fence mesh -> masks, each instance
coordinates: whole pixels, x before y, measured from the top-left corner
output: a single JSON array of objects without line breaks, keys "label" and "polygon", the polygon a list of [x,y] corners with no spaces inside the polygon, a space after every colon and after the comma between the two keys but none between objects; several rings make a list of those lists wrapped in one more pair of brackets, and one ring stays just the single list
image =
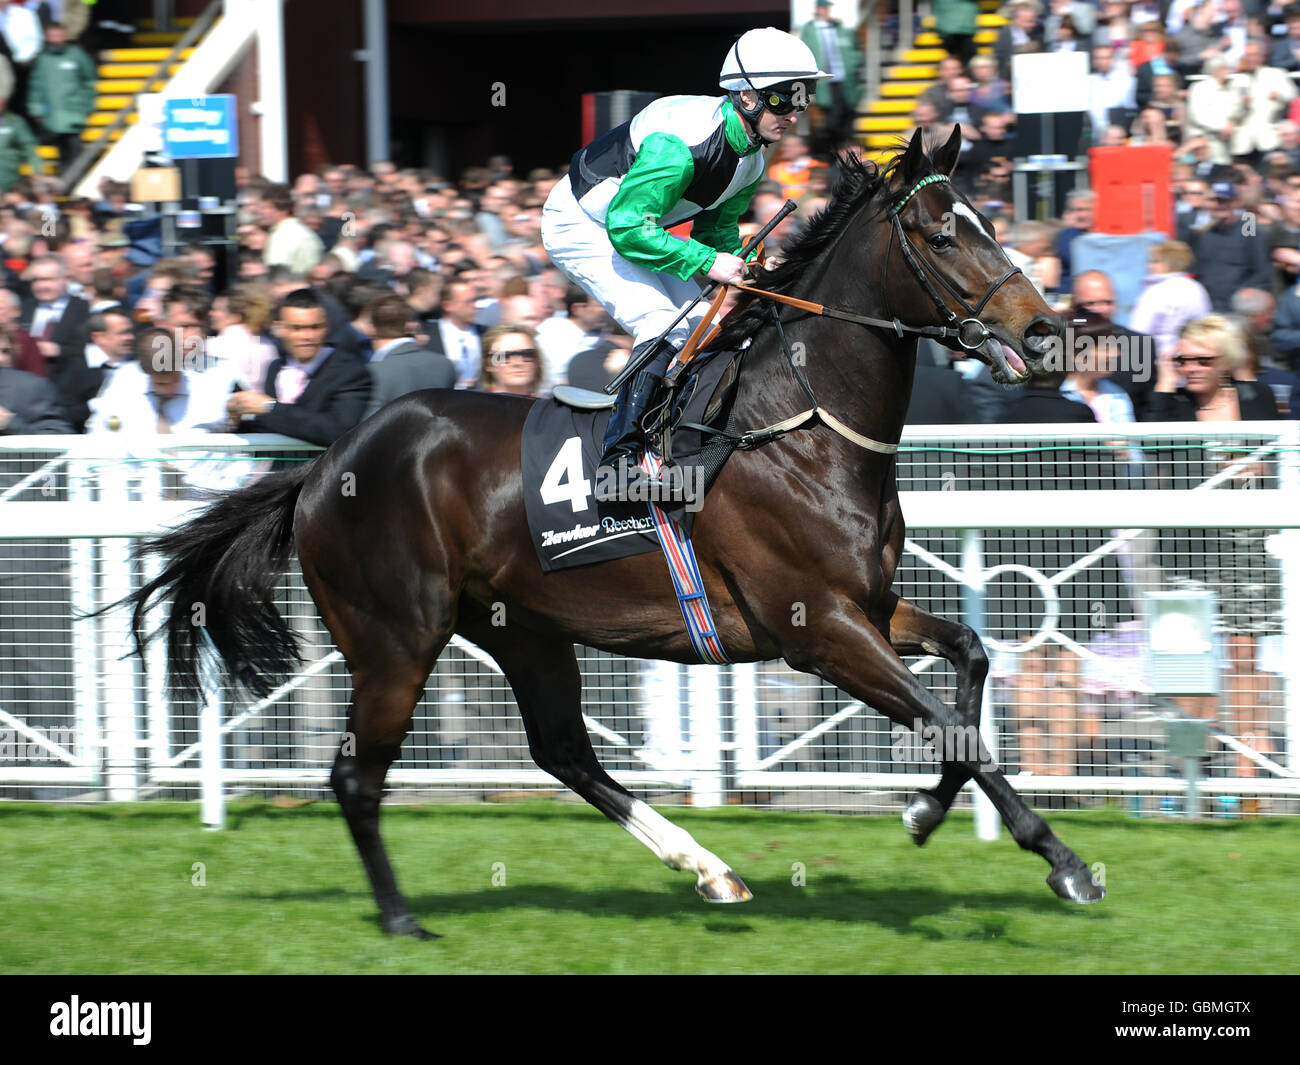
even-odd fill
[{"label": "fence mesh", "polygon": [[[1196,717],[1213,728],[1199,764],[1206,812],[1219,817],[1300,811],[1295,784],[1297,674],[1294,585],[1288,588],[1284,546],[1297,533],[1266,528],[1108,529],[980,529],[977,545],[983,578],[982,629],[990,659],[987,702],[1000,764],[1040,807],[1124,804],[1136,814],[1181,813],[1183,758],[1169,749],[1168,719]],[[137,586],[146,574],[125,538],[100,538],[83,526],[57,537],[0,539],[0,797],[50,800],[199,797],[200,706],[166,694],[158,649],[144,662],[130,656],[124,616],[77,620]],[[894,809],[939,768],[919,738],[821,680],[775,662],[714,668],[634,661],[580,647],[584,702],[594,746],[606,769],[636,792],[658,802],[731,802],[767,807],[869,812]],[[1163,490],[1197,493],[1217,525],[1239,492],[1296,487],[1294,442],[1275,432],[1251,429],[1207,439],[1174,433],[1112,439],[988,433],[991,439],[908,436],[897,467],[902,492],[945,493],[958,516],[976,491]],[[447,648],[429,682],[390,782],[397,800],[469,801],[564,790],[534,766],[509,686],[477,648],[457,642]],[[221,755],[228,793],[321,798],[346,719],[351,680],[295,568],[282,582],[276,603],[302,638],[308,674],[255,713],[247,696],[228,686],[221,691],[225,733]],[[168,498],[168,485],[132,458],[62,454],[51,448],[0,450],[0,524],[10,503],[94,503],[93,515],[132,500]],[[1154,692],[1150,672],[1151,592],[1213,593],[1212,690],[1187,696]],[[911,529],[894,589],[939,618],[962,619],[970,593],[956,576],[969,564],[970,537],[954,529]],[[953,665],[925,656],[909,660],[920,681],[945,704],[958,697]],[[240,456],[245,473],[266,459]],[[169,491],[186,496],[183,477]]]}]

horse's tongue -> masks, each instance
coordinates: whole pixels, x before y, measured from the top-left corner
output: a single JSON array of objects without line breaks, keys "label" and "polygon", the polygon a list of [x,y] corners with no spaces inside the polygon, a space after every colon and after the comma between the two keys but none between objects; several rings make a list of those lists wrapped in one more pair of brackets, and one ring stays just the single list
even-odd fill
[{"label": "horse's tongue", "polygon": [[1011,348],[1002,343],[1001,349],[1008,365],[1017,375],[1022,375],[1027,372],[1027,368],[1024,362]]}]

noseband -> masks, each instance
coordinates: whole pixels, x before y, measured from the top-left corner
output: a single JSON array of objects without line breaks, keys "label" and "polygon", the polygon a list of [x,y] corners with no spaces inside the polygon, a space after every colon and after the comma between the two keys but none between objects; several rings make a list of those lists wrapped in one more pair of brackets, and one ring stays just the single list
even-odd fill
[{"label": "noseband", "polygon": [[[922,188],[935,183],[951,183],[948,175],[932,174],[922,179],[907,192],[894,200],[887,209],[891,225],[890,239],[882,263],[881,288],[888,308],[889,302],[887,271],[893,240],[896,233],[906,264],[947,322],[949,329],[963,349],[970,351],[977,350],[992,338],[992,334],[979,318],[980,314],[993,295],[1013,276],[1022,272],[1019,267],[1011,266],[989,288],[973,308],[944,276],[923,258],[918,255],[902,226],[900,217],[902,209]],[[941,284],[968,316],[959,320],[933,286],[927,273]]]}]

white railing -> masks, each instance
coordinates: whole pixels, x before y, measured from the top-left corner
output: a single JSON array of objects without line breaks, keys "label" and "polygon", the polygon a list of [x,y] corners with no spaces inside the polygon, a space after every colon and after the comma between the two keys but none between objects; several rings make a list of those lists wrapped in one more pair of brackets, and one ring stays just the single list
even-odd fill
[{"label": "white railing", "polygon": [[[984,709],[985,738],[1021,791],[1099,800],[1120,794],[1148,805],[1187,787],[1164,749],[1162,720],[1179,702],[1162,702],[1132,656],[1144,643],[1142,593],[1197,581],[1220,592],[1225,627],[1221,697],[1184,702],[1183,712],[1215,717],[1203,794],[1268,798],[1280,812],[1300,809],[1300,423],[1157,425],[1117,426],[928,427],[907,432],[898,467],[909,534],[895,588],[943,617],[964,617],[982,633],[993,663]],[[157,795],[204,799],[204,820],[220,824],[223,795],[249,790],[322,794],[349,697],[348,678],[295,573],[283,583],[277,603],[307,642],[308,665],[277,693],[256,703],[214,682],[202,706],[177,704],[163,689],[163,649],[153,644],[144,669],[130,656],[125,617],[73,620],[120,598],[146,577],[130,561],[131,540],[181,520],[195,502],[160,498],[165,486],[155,457],[112,437],[0,437],[0,795],[129,800]],[[582,650],[587,722],[602,761],[629,787],[689,795],[700,806],[731,800],[824,808],[892,806],[903,792],[935,779],[925,754],[885,719],[815,678],[773,664],[707,668],[641,663]],[[508,687],[484,653],[457,639],[440,660],[391,783],[401,791],[474,796],[512,787],[556,786],[530,762]],[[285,438],[211,436],[167,443],[173,458],[250,462],[247,455],[316,450]],[[910,666],[941,699],[954,698],[952,667],[930,656]]]}]

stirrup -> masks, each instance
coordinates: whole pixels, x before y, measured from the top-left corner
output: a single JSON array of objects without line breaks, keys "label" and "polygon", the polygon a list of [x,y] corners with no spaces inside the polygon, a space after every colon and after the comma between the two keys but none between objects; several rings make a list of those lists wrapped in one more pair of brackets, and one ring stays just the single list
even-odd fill
[{"label": "stirrup", "polygon": [[595,472],[594,496],[598,502],[663,502],[668,503],[688,501],[684,477],[674,476],[664,479],[663,471],[677,467],[664,466],[658,475],[644,471],[635,455],[620,451],[611,461],[598,466]]}]

